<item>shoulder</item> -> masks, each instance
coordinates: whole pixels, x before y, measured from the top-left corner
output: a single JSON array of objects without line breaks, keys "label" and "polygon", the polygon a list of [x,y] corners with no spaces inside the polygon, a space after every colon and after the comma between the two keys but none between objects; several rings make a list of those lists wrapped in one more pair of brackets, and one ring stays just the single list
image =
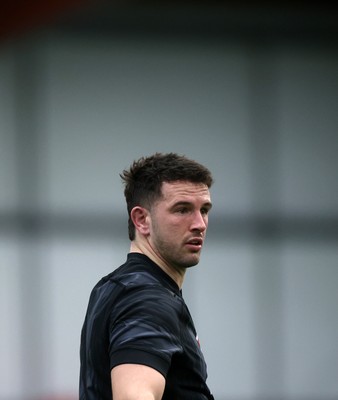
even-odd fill
[{"label": "shoulder", "polygon": [[113,272],[104,278],[104,279],[113,283],[122,285],[129,288],[147,286],[156,286],[174,294],[180,295],[180,291],[176,283],[156,264],[145,255],[140,253],[129,253],[128,256],[127,261]]},{"label": "shoulder", "polygon": [[143,324],[160,326],[171,331],[177,331],[179,328],[183,307],[183,299],[168,285],[147,271],[135,271],[135,272],[111,277],[111,282],[115,282],[122,289],[111,304],[110,311],[110,321],[111,327],[124,321],[138,321],[138,324]]},{"label": "shoulder", "polygon": [[116,321],[122,316],[139,315],[149,315],[159,320],[169,320],[173,323],[178,319],[183,307],[183,301],[179,289],[163,271],[146,257],[140,254],[130,254],[126,262],[111,273],[101,279],[95,286],[92,292],[90,303],[97,309],[106,309],[111,314],[111,318]]},{"label": "shoulder", "polygon": [[123,289],[116,300],[114,313],[116,316],[116,311],[120,308],[127,308],[129,312],[132,312],[136,314],[149,314],[153,316],[158,313],[158,317],[165,316],[169,314],[176,315],[180,313],[183,305],[182,298],[161,282],[157,280],[145,273],[138,272],[128,276],[120,277],[117,282],[118,285],[122,285]]}]

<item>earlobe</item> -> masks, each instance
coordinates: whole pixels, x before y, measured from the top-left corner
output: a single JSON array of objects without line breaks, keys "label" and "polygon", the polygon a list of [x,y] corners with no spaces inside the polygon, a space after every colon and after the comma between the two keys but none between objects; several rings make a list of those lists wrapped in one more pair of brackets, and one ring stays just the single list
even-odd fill
[{"label": "earlobe", "polygon": [[135,206],[131,211],[130,215],[135,227],[135,229],[143,235],[148,235],[149,233],[149,227],[148,212],[149,211],[144,208],[139,206]]}]

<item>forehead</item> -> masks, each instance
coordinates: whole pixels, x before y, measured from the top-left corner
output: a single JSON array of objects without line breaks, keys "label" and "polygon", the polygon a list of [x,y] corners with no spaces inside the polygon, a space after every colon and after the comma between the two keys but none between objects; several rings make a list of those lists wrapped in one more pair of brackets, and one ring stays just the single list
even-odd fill
[{"label": "forehead", "polygon": [[208,186],[202,183],[195,183],[187,181],[175,181],[173,182],[163,182],[162,186],[162,190],[163,200],[172,201],[191,200],[198,199],[204,202],[210,202],[210,192]]}]

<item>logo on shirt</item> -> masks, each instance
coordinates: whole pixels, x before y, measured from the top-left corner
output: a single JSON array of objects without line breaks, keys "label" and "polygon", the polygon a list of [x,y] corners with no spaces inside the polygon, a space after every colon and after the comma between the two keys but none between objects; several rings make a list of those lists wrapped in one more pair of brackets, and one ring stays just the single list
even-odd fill
[{"label": "logo on shirt", "polygon": [[197,342],[199,347],[202,347],[200,345],[200,341],[198,335],[196,335],[196,340]]}]

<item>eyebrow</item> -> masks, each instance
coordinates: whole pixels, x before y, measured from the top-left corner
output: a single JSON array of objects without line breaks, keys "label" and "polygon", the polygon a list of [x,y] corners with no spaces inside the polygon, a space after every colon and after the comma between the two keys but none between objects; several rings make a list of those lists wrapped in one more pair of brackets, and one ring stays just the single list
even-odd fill
[{"label": "eyebrow", "polygon": [[[191,206],[192,204],[192,202],[186,201],[179,201],[175,203],[171,206],[173,207],[182,206]],[[210,210],[212,207],[212,203],[208,201],[208,202],[202,204],[201,208],[206,207]]]}]

